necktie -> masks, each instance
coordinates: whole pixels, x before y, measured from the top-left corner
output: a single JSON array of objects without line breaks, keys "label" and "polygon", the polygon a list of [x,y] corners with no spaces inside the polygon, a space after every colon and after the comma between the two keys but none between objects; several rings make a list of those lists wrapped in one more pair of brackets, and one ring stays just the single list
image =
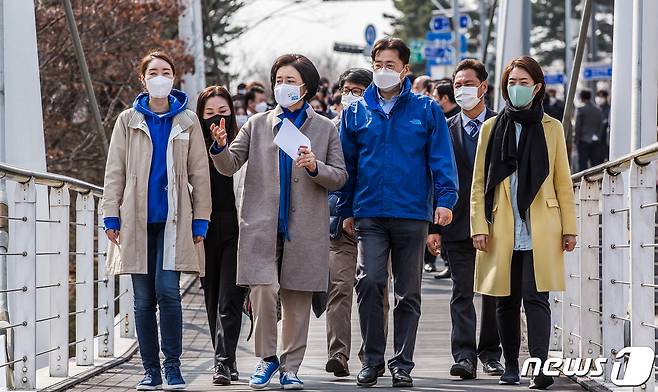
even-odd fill
[{"label": "necktie", "polygon": [[480,122],[478,119],[470,120],[467,124],[467,131],[470,136],[474,138],[478,135]]}]

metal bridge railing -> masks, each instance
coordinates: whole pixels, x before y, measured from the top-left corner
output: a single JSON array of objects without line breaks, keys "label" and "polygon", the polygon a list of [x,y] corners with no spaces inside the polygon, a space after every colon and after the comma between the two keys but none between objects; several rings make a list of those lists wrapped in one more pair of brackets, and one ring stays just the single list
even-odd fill
[{"label": "metal bridge railing", "polygon": [[[654,252],[657,246],[655,237],[656,209],[656,173],[655,162],[658,158],[658,142],[619,158],[573,175],[579,233],[577,249],[565,256],[566,291],[562,293],[551,293],[552,323],[554,327],[551,338],[551,349],[566,358],[592,357],[608,357],[603,382],[610,382],[610,372],[617,353],[626,346],[641,346],[655,348],[655,307]],[[655,374],[646,384],[647,390],[654,390]]]},{"label": "metal bridge railing", "polygon": [[[0,370],[7,367],[13,374],[13,388],[20,390],[36,390],[37,357],[47,356],[50,377],[68,377],[70,364],[69,347],[75,347],[75,364],[79,366],[93,366],[97,357],[114,357],[115,326],[121,323],[120,336],[130,338],[135,337],[132,307],[132,287],[129,277],[119,277],[119,294],[115,294],[115,277],[105,278],[107,240],[97,202],[102,196],[103,188],[82,181],[55,174],[33,172],[0,163],[0,179],[14,183],[14,202],[3,219],[10,221],[9,250],[2,254],[13,268],[13,275],[9,280],[9,287],[3,291],[8,297],[10,322],[0,330],[12,333],[13,349],[5,363],[0,363]],[[37,219],[37,185],[47,187],[49,195],[48,219]],[[50,281],[37,286],[36,278],[39,258],[49,256]],[[49,322],[50,347],[37,347],[36,325]],[[48,225],[48,250],[37,251],[37,225]],[[50,315],[37,319],[37,303],[49,303]],[[75,221],[70,221],[72,192],[75,197]],[[75,308],[69,309],[69,290],[75,291]],[[69,320],[75,318],[75,338],[71,341]],[[69,282],[69,274],[72,260],[75,266],[75,279]],[[70,237],[75,232],[75,250],[70,250]],[[115,317],[116,301],[119,312]]]}]

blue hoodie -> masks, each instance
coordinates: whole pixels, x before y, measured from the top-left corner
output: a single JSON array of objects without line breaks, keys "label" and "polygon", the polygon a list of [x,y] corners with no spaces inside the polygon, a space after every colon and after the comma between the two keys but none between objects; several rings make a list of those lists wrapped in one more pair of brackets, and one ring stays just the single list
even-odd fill
[{"label": "blue hoodie", "polygon": [[[173,89],[169,96],[169,112],[159,114],[151,111],[148,105],[149,93],[141,93],[134,101],[133,108],[144,115],[153,145],[153,149],[148,184],[148,206],[147,223],[165,223],[167,219],[168,207],[167,184],[168,185],[166,155],[168,143],[174,117],[186,109],[188,101],[188,97],[184,92]],[[203,220],[193,220],[193,236],[205,236],[209,221]],[[118,218],[105,218],[105,229],[119,229],[120,225]]]},{"label": "blue hoodie", "polygon": [[398,218],[432,221],[434,207],[453,208],[457,200],[458,180],[451,139],[444,115],[438,105],[428,97],[412,94],[410,79],[405,79],[402,91],[389,114],[385,113],[379,102],[377,86],[370,85],[364,93],[364,100],[353,103],[343,111],[340,132],[341,141],[349,178],[342,190],[336,193],[340,198],[337,208],[337,216],[363,218],[369,217]]}]

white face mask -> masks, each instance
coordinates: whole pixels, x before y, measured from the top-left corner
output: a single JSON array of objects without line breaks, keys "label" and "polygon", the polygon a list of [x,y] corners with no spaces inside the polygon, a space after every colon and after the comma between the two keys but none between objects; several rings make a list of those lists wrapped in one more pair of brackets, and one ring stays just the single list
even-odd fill
[{"label": "white face mask", "polygon": [[303,84],[299,86],[286,84],[278,84],[274,89],[274,94],[276,102],[283,108],[288,108],[298,102],[302,99],[301,92],[301,87]]},{"label": "white face mask", "polygon": [[261,113],[267,111],[268,107],[268,106],[267,102],[263,101],[264,102],[261,102],[256,105],[255,106],[255,110],[257,113]]},{"label": "white face mask", "polygon": [[238,128],[242,128],[243,125],[247,122],[248,118],[248,116],[246,115],[236,115],[236,119],[237,125]]},{"label": "white face mask", "polygon": [[350,93],[343,95],[342,96],[341,100],[341,104],[344,108],[345,107],[349,106],[351,103],[362,100],[364,98],[360,96],[355,96],[354,94],[350,92]]},{"label": "white face mask", "polygon": [[172,90],[174,79],[163,76],[156,76],[145,80],[147,90],[150,96],[154,98],[166,98]]},{"label": "white face mask", "polygon": [[606,99],[603,97],[598,96],[594,98],[597,105],[601,106],[605,104],[606,103]]},{"label": "white face mask", "polygon": [[381,90],[385,91],[389,91],[396,87],[401,83],[400,74],[392,70],[385,68],[373,71],[373,81],[376,86]]},{"label": "white face mask", "polygon": [[468,86],[463,86],[455,89],[455,101],[462,109],[467,110],[471,110],[480,103],[481,97],[478,96],[478,87]]}]

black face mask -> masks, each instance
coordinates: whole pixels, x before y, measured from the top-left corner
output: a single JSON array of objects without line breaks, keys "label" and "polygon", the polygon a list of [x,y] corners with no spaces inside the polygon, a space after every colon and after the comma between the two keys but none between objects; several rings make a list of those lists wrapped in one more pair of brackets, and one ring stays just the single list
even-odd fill
[{"label": "black face mask", "polygon": [[211,117],[206,119],[202,119],[202,125],[204,126],[205,130],[209,132],[210,134],[210,128],[212,124],[217,124],[215,125],[219,126],[221,119],[224,119],[226,128],[229,129],[231,128],[231,122],[232,116],[230,115],[215,115]]}]

